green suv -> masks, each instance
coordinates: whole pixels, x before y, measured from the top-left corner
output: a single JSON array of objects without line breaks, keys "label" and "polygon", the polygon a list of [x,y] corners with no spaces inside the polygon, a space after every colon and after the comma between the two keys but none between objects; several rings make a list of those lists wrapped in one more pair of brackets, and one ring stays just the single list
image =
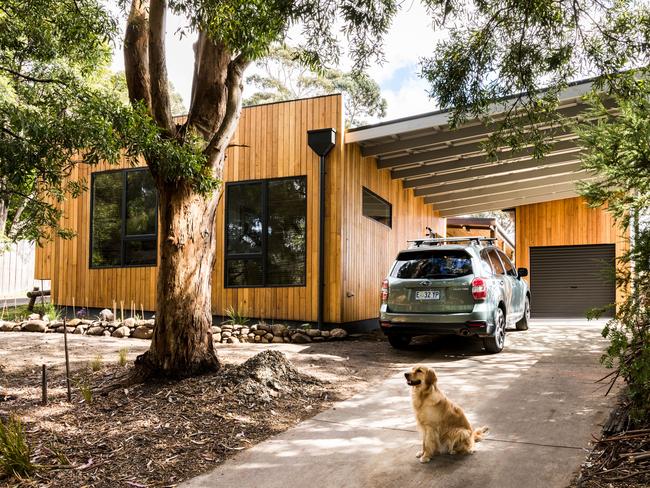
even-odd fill
[{"label": "green suv", "polygon": [[526,268],[515,269],[509,258],[499,249],[493,245],[493,239],[475,237],[471,238],[427,239],[411,241],[412,247],[399,253],[382,285],[380,326],[394,348],[405,348],[414,336],[451,334],[480,337],[486,350],[492,353],[499,353],[504,347],[507,326],[515,326],[517,330],[527,330],[530,313],[530,292],[524,278],[528,273]]}]

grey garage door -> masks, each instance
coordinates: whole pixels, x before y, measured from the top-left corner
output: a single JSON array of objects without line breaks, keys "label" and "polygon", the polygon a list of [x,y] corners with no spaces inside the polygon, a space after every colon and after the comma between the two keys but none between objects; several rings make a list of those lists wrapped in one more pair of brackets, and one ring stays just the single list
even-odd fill
[{"label": "grey garage door", "polygon": [[531,316],[542,318],[565,317],[584,317],[588,310],[613,303],[615,299],[615,285],[613,279],[615,264],[615,245],[606,245],[530,247],[531,303]]}]

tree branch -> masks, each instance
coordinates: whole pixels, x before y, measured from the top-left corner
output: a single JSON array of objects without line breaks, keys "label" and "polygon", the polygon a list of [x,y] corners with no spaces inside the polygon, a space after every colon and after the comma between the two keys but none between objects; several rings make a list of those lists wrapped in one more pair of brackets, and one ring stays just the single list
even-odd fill
[{"label": "tree branch", "polygon": [[195,62],[192,94],[186,126],[195,128],[206,140],[210,139],[219,126],[225,112],[224,103],[229,64],[231,60],[231,52],[222,44],[217,44],[213,41],[203,32],[199,32],[199,37],[194,47],[195,51]]},{"label": "tree branch", "polygon": [[165,51],[165,32],[167,4],[166,0],[151,0],[149,23],[148,46],[151,96],[152,114],[157,124],[170,134],[174,131],[174,124],[172,119]]},{"label": "tree branch", "polygon": [[213,170],[220,176],[220,164],[222,163],[225,152],[237,126],[241,114],[243,85],[243,75],[245,70],[249,63],[241,54],[229,64],[226,83],[227,93],[226,110],[218,130],[212,138],[204,151]]},{"label": "tree branch", "polygon": [[39,78],[30,76],[0,65],[0,70],[4,71],[22,79],[33,82],[38,83],[52,83],[67,86],[66,82],[62,80],[51,78]]},{"label": "tree branch", "polygon": [[151,113],[151,86],[149,70],[148,48],[149,22],[149,0],[133,0],[127,22],[124,45],[125,74],[130,100],[133,104],[142,101]]}]

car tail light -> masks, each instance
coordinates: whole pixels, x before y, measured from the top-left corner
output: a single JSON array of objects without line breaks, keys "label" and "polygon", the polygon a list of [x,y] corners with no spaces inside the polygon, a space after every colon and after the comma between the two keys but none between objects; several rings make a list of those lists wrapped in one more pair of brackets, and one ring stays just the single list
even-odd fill
[{"label": "car tail light", "polygon": [[382,283],[381,294],[381,299],[382,303],[386,303],[388,301],[389,295],[389,284],[388,279],[384,279]]},{"label": "car tail light", "polygon": [[487,288],[485,280],[482,278],[476,277],[478,278],[474,278],[471,284],[472,288],[472,295],[475,300],[482,300],[487,298]]}]

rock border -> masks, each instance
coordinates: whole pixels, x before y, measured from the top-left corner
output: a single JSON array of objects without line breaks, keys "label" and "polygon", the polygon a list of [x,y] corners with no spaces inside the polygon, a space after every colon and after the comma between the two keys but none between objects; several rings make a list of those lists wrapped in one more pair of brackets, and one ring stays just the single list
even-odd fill
[{"label": "rock border", "polygon": [[[311,328],[310,324],[306,323],[298,327],[292,327],[282,324],[268,324],[260,322],[252,325],[224,323],[218,326],[212,326],[213,339],[215,343],[229,344],[246,343],[290,343],[301,344],[314,343],[344,339],[349,335],[344,329],[338,328],[329,331]],[[124,338],[151,339],[156,319],[143,319],[129,318],[122,321],[114,320],[111,310],[105,309],[100,312],[98,320],[81,319],[77,318],[66,321],[67,333],[97,336],[110,336],[118,338]],[[53,320],[35,313],[22,322],[6,321],[0,321],[0,331],[9,332],[14,331],[48,333],[64,333],[63,320]]]}]

